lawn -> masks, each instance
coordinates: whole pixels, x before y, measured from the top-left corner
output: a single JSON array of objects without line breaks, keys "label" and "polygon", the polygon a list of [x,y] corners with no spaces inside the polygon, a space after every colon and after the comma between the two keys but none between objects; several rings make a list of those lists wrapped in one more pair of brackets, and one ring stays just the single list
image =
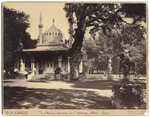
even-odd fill
[{"label": "lawn", "polygon": [[110,97],[107,97],[98,95],[91,91],[72,90],[62,89],[57,89],[59,90],[53,89],[35,89],[20,87],[5,87],[5,91],[4,106],[5,109],[27,109],[31,108],[31,109],[35,108],[40,109],[112,109],[114,108],[112,104],[111,105],[111,101]]},{"label": "lawn", "polygon": [[97,79],[92,78],[92,79],[89,78],[81,81],[72,82],[60,81],[39,82],[31,82],[21,79],[22,80],[17,79],[17,80],[13,79],[13,80],[9,79],[4,81],[4,108],[7,109],[35,109],[33,108],[40,109],[112,109],[116,108],[112,105],[111,100],[112,93],[111,90],[111,83],[105,80],[103,80],[96,78]]},{"label": "lawn", "polygon": [[[112,105],[112,101],[111,97],[114,93],[110,90],[112,89],[112,85],[110,81],[108,81],[101,75],[91,74],[93,75],[88,75],[87,78],[79,80],[79,81],[72,82],[60,80],[55,81],[51,81],[41,80],[40,79],[29,81],[26,79],[5,79],[4,82],[4,108],[7,109],[59,109],[114,109],[116,108]],[[145,91],[146,89],[145,83],[143,84]]]}]

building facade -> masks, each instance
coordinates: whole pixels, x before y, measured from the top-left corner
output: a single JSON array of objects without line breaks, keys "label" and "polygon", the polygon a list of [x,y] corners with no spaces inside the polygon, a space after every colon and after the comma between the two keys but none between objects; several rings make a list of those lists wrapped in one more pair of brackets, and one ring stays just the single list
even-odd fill
[{"label": "building facade", "polygon": [[[32,49],[25,49],[22,51],[21,58],[21,62],[19,66],[19,70],[22,72],[26,71],[27,72],[31,72],[32,75],[37,74],[43,74],[54,73],[55,70],[59,67],[61,68],[62,72],[70,72],[70,58],[68,54],[69,47],[70,49],[68,42],[66,45],[64,36],[61,30],[58,29],[54,24],[54,20],[53,18],[53,23],[51,27],[43,33],[42,31],[43,27],[42,22],[42,17],[40,13],[39,23],[38,28],[39,26],[39,35],[38,42],[36,48]],[[82,61],[79,67],[79,72],[82,72]]]}]

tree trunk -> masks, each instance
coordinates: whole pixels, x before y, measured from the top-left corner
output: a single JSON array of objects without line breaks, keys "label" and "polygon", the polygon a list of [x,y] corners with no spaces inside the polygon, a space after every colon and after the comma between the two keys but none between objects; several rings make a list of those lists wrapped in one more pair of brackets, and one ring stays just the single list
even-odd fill
[{"label": "tree trunk", "polygon": [[71,57],[70,58],[70,81],[74,81],[79,79],[79,74],[78,76],[79,72],[79,65],[82,59],[82,55],[81,51],[82,45],[83,40],[85,31],[81,30],[79,34],[79,35],[74,36],[76,37],[71,49],[70,52]]},{"label": "tree trunk", "polygon": [[85,78],[86,76],[86,72],[87,74],[88,70],[85,64],[85,61],[83,61],[83,72],[82,73]]},{"label": "tree trunk", "polygon": [[79,72],[79,63],[80,63],[82,58],[81,53],[82,44],[85,32],[86,27],[85,26],[85,22],[86,14],[85,16],[86,5],[85,8],[82,12],[82,16],[81,14],[80,20],[81,21],[77,22],[77,28],[73,29],[75,30],[75,34],[73,35],[74,41],[72,45],[72,48],[70,50],[70,56],[71,54],[70,61],[70,81],[78,80],[79,78],[79,74],[78,76]]},{"label": "tree trunk", "polygon": [[112,78],[112,60],[111,56],[108,60],[108,67],[107,76],[108,80],[111,80]]},{"label": "tree trunk", "polygon": [[79,78],[79,67],[80,59],[79,61],[80,55],[80,51],[79,50],[75,50],[75,51],[71,57],[70,60],[70,81],[77,81]]}]

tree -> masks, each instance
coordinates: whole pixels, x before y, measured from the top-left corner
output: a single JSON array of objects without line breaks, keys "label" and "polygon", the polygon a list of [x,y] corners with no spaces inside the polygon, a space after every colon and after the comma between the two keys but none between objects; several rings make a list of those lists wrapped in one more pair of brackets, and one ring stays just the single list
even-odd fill
[{"label": "tree", "polygon": [[[74,73],[79,63],[81,50],[85,32],[87,28],[88,27],[92,27],[93,33],[91,33],[94,38],[94,36],[96,31],[102,30],[105,35],[111,35],[112,28],[113,29],[118,27],[123,23],[129,23],[124,20],[124,17],[128,16],[129,17],[133,17],[134,21],[130,24],[135,24],[137,21],[142,20],[143,20],[143,16],[145,16],[145,4],[97,4],[81,3],[77,4],[67,3],[64,8],[64,9],[66,12],[66,17],[67,17],[70,24],[73,29],[71,29],[70,34],[74,38],[74,42],[71,49],[70,48],[71,58],[71,74],[70,72],[71,80],[75,79],[74,78]],[[137,12],[136,13],[137,7],[142,11],[141,13]],[[122,14],[125,13],[125,15]]]},{"label": "tree", "polygon": [[145,67],[146,63],[146,39],[145,34],[146,36],[146,30],[144,26],[140,25],[133,25],[131,26],[127,26],[123,28],[122,33],[123,31],[122,40],[122,44],[125,50],[129,51],[130,53],[130,57],[132,62],[133,61],[135,65],[134,66],[134,71],[139,74],[146,74],[146,65]]},{"label": "tree", "polygon": [[[109,58],[109,56],[111,56],[111,60],[114,56],[117,61],[117,59],[116,57],[121,53],[127,54],[128,51],[130,61],[129,64],[128,73],[126,72],[125,74],[125,72],[127,68],[125,67],[123,72],[125,76],[123,77],[127,77],[127,74],[131,73],[129,72],[134,72],[142,74],[141,73],[141,72],[146,70],[145,63],[146,65],[146,47],[145,42],[146,44],[145,36],[144,36],[146,32],[145,27],[144,27],[140,25],[124,25],[121,30],[121,32],[116,41],[115,37],[107,39],[108,38],[101,37],[101,39],[103,39],[98,42],[102,44],[98,46],[101,47],[101,51]],[[108,62],[108,71],[112,72],[109,70],[109,65],[111,69],[111,62]],[[124,63],[123,66],[126,66],[126,63]],[[105,47],[105,48],[103,47],[104,45]],[[140,63],[140,67],[139,65]],[[105,41],[102,41],[103,40]]]},{"label": "tree", "polygon": [[99,36],[96,40],[97,46],[98,47],[100,52],[102,53],[99,54],[99,58],[104,57],[106,62],[107,62],[107,68],[106,66],[107,74],[107,78],[110,79],[111,79],[112,69],[113,69],[112,66],[112,61],[114,57],[116,57],[121,50],[120,39],[118,38],[119,36],[120,35],[109,37],[103,34],[103,32],[99,32]]},{"label": "tree", "polygon": [[74,38],[74,42],[72,45],[72,47],[69,52],[70,52],[71,56],[71,73],[70,71],[71,80],[75,79],[74,78],[75,69],[77,69],[80,61],[81,55],[82,44],[84,37],[85,32],[87,28],[92,26],[99,28],[104,31],[104,34],[108,29],[108,25],[117,25],[120,21],[120,17],[118,14],[120,7],[118,4],[92,4],[84,3],[74,4],[70,3],[65,5],[64,9],[66,12],[66,17],[67,17],[69,22],[72,26],[70,27],[74,28],[70,31],[69,31],[73,38]]},{"label": "tree", "polygon": [[87,57],[86,56],[87,61],[86,59],[86,65],[85,63],[87,71],[89,71],[89,73],[93,73],[94,70],[97,69],[97,65],[99,64],[94,64],[97,62],[98,58],[97,48],[96,45],[95,40],[94,40],[91,38],[86,38],[88,39],[84,39],[83,44],[82,52],[83,50],[84,52],[85,53]]},{"label": "tree", "polygon": [[113,53],[116,53],[111,49],[113,49],[112,40],[113,39],[110,39],[105,35],[101,32],[99,32],[99,36],[97,38],[93,39],[91,38],[84,40],[83,47],[84,50],[87,55],[88,62],[88,66],[91,73],[94,71],[92,70],[97,70],[98,73],[98,70],[105,71],[107,71],[107,69],[110,64],[108,65],[108,59],[109,61],[108,57],[109,58],[112,56],[113,59]]},{"label": "tree", "polygon": [[[14,66],[16,62],[17,56],[17,51],[23,48],[28,48],[33,46],[34,45],[32,44],[37,42],[34,41],[33,43],[28,32],[27,34],[26,29],[30,26],[28,21],[29,15],[27,15],[23,12],[20,12],[13,9],[9,9],[5,7],[3,7],[3,21],[4,25],[3,29],[4,29],[3,35],[4,43],[4,68],[6,72],[6,73],[11,72],[13,72]],[[31,41],[32,43],[30,46]],[[23,47],[18,47],[21,46]]]}]

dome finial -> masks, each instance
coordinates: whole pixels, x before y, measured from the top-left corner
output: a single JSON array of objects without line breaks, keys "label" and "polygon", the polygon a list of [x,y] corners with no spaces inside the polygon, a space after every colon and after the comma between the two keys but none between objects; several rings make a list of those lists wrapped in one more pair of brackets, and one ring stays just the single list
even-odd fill
[{"label": "dome finial", "polygon": [[53,19],[53,25],[54,27],[54,23],[55,21],[53,17]]},{"label": "dome finial", "polygon": [[39,24],[42,24],[42,12],[40,12]]}]

